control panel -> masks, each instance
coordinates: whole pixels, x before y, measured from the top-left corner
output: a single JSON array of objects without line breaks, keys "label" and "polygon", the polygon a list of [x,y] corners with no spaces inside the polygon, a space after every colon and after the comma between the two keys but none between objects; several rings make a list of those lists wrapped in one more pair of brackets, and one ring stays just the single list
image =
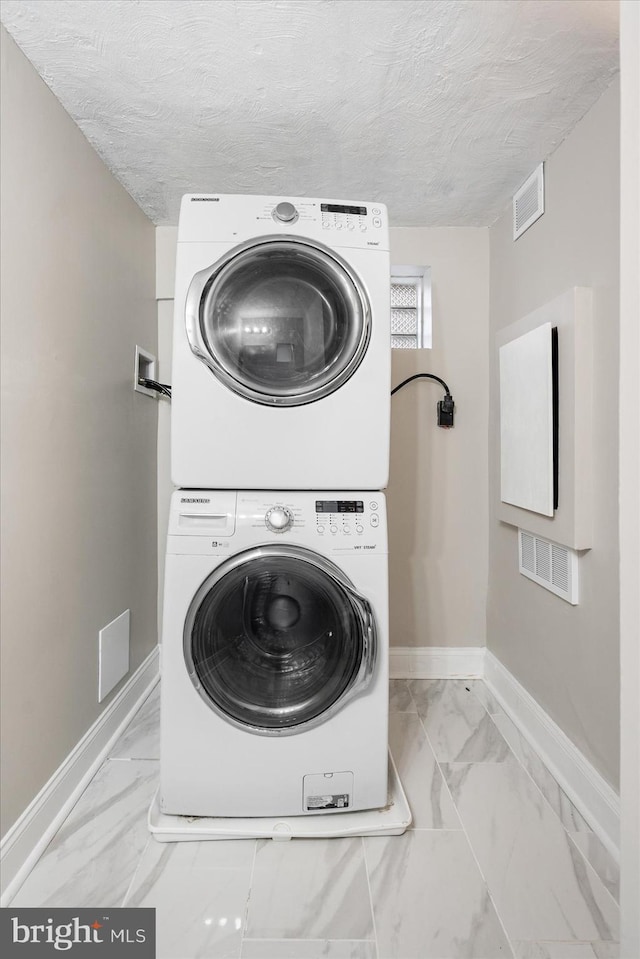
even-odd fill
[{"label": "control panel", "polygon": [[386,211],[382,205],[362,205],[303,200],[290,201],[283,200],[264,210],[263,215],[268,215],[277,223],[283,226],[289,226],[296,223],[319,226],[322,230],[337,234],[354,235],[368,234],[375,238],[378,232],[383,230],[386,220]]},{"label": "control panel", "polygon": [[381,207],[350,206],[341,204],[321,203],[321,221],[323,230],[338,231],[358,231],[362,233],[382,229],[383,224],[382,211]]},{"label": "control panel", "polygon": [[254,525],[264,525],[269,532],[279,534],[294,532],[314,532],[316,536],[328,538],[361,537],[380,527],[380,501],[374,492],[363,498],[338,499],[310,498],[307,503],[264,503],[256,509]]},{"label": "control panel", "polygon": [[229,555],[258,545],[271,544],[294,545],[316,550],[327,555],[347,553],[387,553],[386,506],[384,493],[375,491],[340,492],[332,491],[225,491],[179,490],[173,495],[169,525],[168,552],[176,553]]},{"label": "control panel", "polygon": [[358,499],[350,500],[316,500],[315,507],[316,532],[318,536],[339,537],[359,537],[366,533],[369,529],[378,527],[380,523],[379,508],[379,502],[373,494],[371,499],[364,500]]},{"label": "control panel", "polygon": [[305,237],[338,246],[385,250],[389,250],[388,217],[385,204],[373,201],[347,201],[318,198],[276,196],[187,194],[183,199],[181,206],[178,240],[190,242],[245,242],[256,236],[286,235]]}]

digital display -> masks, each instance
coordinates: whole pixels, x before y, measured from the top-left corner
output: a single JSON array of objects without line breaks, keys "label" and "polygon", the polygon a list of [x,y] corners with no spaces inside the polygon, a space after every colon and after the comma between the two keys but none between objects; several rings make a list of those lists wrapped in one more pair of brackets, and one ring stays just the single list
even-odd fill
[{"label": "digital display", "polygon": [[360,513],[364,512],[364,506],[363,501],[316,501],[316,513]]},{"label": "digital display", "polygon": [[362,216],[366,216],[368,210],[364,207],[360,207],[332,204],[321,203],[321,212],[348,214]]}]

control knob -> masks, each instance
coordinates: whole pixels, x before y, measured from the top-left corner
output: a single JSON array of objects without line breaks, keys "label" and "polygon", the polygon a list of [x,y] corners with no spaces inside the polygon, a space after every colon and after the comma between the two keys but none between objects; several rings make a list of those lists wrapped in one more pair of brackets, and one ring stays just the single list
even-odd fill
[{"label": "control knob", "polygon": [[294,205],[289,202],[279,202],[273,212],[274,219],[287,223],[295,222],[298,217],[298,213]]},{"label": "control knob", "polygon": [[294,521],[293,515],[289,509],[285,507],[276,506],[269,509],[265,516],[265,523],[268,529],[274,532],[284,532],[292,526]]}]

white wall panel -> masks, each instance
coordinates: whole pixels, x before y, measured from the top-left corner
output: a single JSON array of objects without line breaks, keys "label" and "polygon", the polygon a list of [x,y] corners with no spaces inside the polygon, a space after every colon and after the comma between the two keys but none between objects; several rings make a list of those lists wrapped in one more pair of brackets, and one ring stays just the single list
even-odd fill
[{"label": "white wall panel", "polygon": [[553,516],[553,379],[552,374],[551,323],[546,323],[502,346],[499,351],[500,379],[501,491],[501,501],[549,516]]}]

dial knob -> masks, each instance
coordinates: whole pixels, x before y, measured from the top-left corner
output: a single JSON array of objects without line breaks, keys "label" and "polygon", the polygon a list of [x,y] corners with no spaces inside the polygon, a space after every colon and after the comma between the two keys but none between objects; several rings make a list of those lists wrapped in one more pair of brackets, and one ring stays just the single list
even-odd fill
[{"label": "dial knob", "polygon": [[265,523],[268,529],[274,532],[284,532],[290,528],[293,524],[294,520],[293,516],[290,510],[285,507],[272,507],[267,512],[265,516]]},{"label": "dial knob", "polygon": [[298,213],[294,205],[288,202],[279,202],[273,212],[274,218],[283,222],[294,222],[298,217]]}]

